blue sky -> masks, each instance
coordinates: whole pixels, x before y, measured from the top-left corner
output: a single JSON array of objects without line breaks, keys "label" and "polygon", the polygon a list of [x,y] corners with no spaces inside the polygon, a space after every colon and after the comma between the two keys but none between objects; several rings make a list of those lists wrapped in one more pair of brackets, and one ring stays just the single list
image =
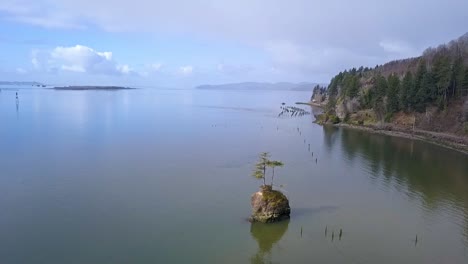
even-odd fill
[{"label": "blue sky", "polygon": [[467,32],[468,1],[456,0],[439,1],[429,0],[397,0],[393,1],[367,0],[347,1],[331,0],[327,1],[303,0],[211,1],[207,0],[193,1],[176,0],[166,1],[135,0],[131,1],[111,0],[92,1],[46,0],[1,0],[0,7],[0,80],[34,80],[52,84],[100,84],[177,87],[209,83],[219,83],[249,81],[289,81],[296,82],[305,81],[326,83],[337,72],[350,67],[371,66],[395,59],[419,55],[425,48],[447,42]]}]

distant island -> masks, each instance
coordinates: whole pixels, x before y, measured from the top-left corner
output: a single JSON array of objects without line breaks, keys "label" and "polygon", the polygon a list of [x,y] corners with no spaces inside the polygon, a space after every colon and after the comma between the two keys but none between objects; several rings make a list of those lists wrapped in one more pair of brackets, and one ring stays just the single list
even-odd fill
[{"label": "distant island", "polygon": [[276,90],[281,91],[279,90],[296,91],[312,91],[313,87],[317,85],[317,83],[312,83],[304,82],[298,83],[280,82],[276,83],[260,82],[243,82],[241,83],[234,83],[214,85],[201,85],[196,87],[196,89],[207,90]]},{"label": "distant island", "polygon": [[127,87],[113,86],[65,86],[61,87],[54,87],[50,89],[61,90],[119,90],[136,89],[134,88]]},{"label": "distant island", "polygon": [[0,81],[0,85],[13,85],[30,86],[45,87],[45,85],[41,83],[33,81]]}]

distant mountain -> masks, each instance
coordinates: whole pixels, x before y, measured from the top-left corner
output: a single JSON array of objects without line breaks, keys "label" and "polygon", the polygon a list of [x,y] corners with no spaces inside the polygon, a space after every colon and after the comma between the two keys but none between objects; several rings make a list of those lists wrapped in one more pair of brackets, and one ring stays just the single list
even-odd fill
[{"label": "distant mountain", "polygon": [[298,83],[280,82],[276,83],[258,82],[244,82],[240,83],[234,83],[215,85],[201,85],[196,87],[196,89],[207,90],[279,90],[300,91],[312,91],[314,87],[318,83],[310,83],[304,82]]},{"label": "distant mountain", "polygon": [[41,83],[32,81],[0,81],[0,85],[13,85],[30,86],[45,86]]}]

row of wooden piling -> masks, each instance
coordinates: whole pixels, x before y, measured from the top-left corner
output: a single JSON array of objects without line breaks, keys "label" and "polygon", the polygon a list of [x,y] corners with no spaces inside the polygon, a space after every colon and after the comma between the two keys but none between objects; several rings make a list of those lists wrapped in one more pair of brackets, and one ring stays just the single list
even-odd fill
[{"label": "row of wooden piling", "polygon": [[[311,145],[312,144],[308,143],[308,150],[311,154],[312,157],[314,157],[314,153],[315,152],[311,151]],[[298,131],[299,135],[302,135],[302,131],[298,128],[300,127],[297,127],[297,133]],[[317,163],[318,163],[318,159],[316,156],[315,161]],[[306,139],[304,139],[303,143],[306,144]]]},{"label": "row of wooden piling", "polygon": [[[338,239],[341,241],[343,234],[343,230],[344,229],[340,228],[338,234]],[[334,241],[335,235],[335,230],[332,230],[331,237],[331,241]],[[327,238],[328,234],[328,226],[326,226],[324,232],[325,237]],[[418,235],[416,234],[414,241],[415,246],[417,245],[418,241]],[[302,239],[303,233],[303,228],[301,225],[300,232],[300,236]]]}]

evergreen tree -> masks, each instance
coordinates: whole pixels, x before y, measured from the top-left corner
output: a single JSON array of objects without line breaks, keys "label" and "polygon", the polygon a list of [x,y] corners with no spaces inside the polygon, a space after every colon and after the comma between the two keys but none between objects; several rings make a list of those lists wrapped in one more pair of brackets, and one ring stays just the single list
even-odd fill
[{"label": "evergreen tree", "polygon": [[353,98],[357,96],[359,91],[359,79],[358,75],[357,75],[350,77],[350,78],[347,89],[347,95],[348,97]]},{"label": "evergreen tree", "polygon": [[397,75],[393,74],[391,74],[388,78],[387,93],[386,91],[387,97],[387,113],[394,113],[398,111],[399,109],[399,103],[398,96],[400,88],[400,81]]},{"label": "evergreen tree", "polygon": [[353,77],[350,73],[346,72],[345,73],[342,80],[340,94],[341,97],[348,96],[349,94],[349,92]]},{"label": "evergreen tree", "polygon": [[385,78],[379,74],[375,77],[375,84],[374,88],[375,92],[373,98],[373,109],[377,116],[378,120],[383,120],[385,114],[384,99],[387,88],[387,82]]},{"label": "evergreen tree", "polygon": [[460,89],[460,94],[461,96],[465,96],[468,95],[468,69],[467,67],[464,71],[464,74],[463,79],[461,83]]},{"label": "evergreen tree", "polygon": [[399,96],[400,108],[404,110],[408,108],[410,100],[409,99],[409,92],[414,89],[413,88],[414,85],[413,80],[413,76],[411,72],[407,71],[404,77],[402,82]]},{"label": "evergreen tree", "polygon": [[338,76],[333,77],[328,87],[328,92],[329,96],[336,96],[338,91],[339,74]]},{"label": "evergreen tree", "polygon": [[330,110],[334,109],[334,108],[336,105],[336,95],[329,95],[328,100],[328,102],[325,108],[327,109],[325,110]]},{"label": "evergreen tree", "polygon": [[450,90],[450,95],[451,97],[455,97],[459,95],[462,84],[464,77],[464,70],[463,59],[460,55],[456,57],[452,66],[452,72]]},{"label": "evergreen tree", "polygon": [[258,162],[255,164],[255,168],[252,173],[252,176],[258,179],[262,179],[263,181],[263,186],[266,186],[266,170],[270,161],[269,159],[270,155],[268,152],[263,152],[261,153],[260,153]]},{"label": "evergreen tree", "polygon": [[427,71],[426,65],[426,61],[422,58],[419,62],[417,70],[414,79],[414,84],[408,94],[408,98],[409,106],[410,110],[414,109],[414,108],[420,101],[418,98],[418,93],[421,87],[422,80]]},{"label": "evergreen tree", "polygon": [[376,100],[380,99],[384,99],[382,98],[385,97],[387,89],[387,83],[386,79],[382,75],[378,74],[375,79],[375,96],[374,96]]},{"label": "evergreen tree", "polygon": [[273,187],[275,172],[275,167],[283,167],[284,165],[285,164],[280,161],[273,161],[275,160],[271,161],[272,160],[268,161],[267,166],[272,168],[272,169],[271,186]]},{"label": "evergreen tree", "polygon": [[450,60],[448,56],[440,53],[435,56],[433,63],[433,71],[437,88],[438,97],[437,99],[440,107],[445,107],[447,103],[447,96],[451,78],[451,73]]},{"label": "evergreen tree", "polygon": [[425,72],[421,81],[420,87],[417,93],[414,107],[416,111],[422,112],[426,110],[425,109],[426,105],[434,99],[437,95],[437,88],[434,81],[433,74],[430,72]]},{"label": "evergreen tree", "polygon": [[437,87],[435,82],[435,78],[433,72],[428,72],[423,76],[423,80],[422,83],[426,88],[428,95],[426,99],[426,103],[429,102],[433,101],[437,99]]}]

